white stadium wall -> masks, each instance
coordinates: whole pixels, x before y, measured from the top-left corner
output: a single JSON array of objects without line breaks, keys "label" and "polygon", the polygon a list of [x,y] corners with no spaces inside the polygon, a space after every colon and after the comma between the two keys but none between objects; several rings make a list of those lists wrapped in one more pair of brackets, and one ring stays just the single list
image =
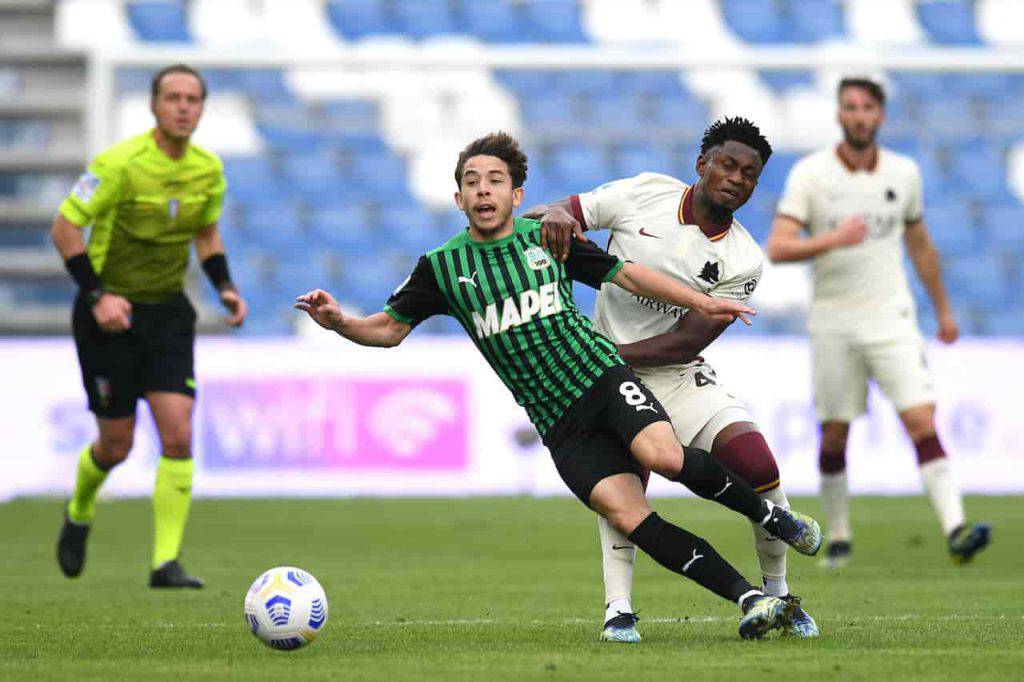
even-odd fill
[{"label": "white stadium wall", "polygon": [[[568,494],[523,413],[467,340],[409,340],[398,350],[362,349],[323,334],[321,338],[256,341],[204,338],[197,345],[198,396],[195,422],[196,494],[206,496],[283,496]],[[73,344],[69,340],[1,340],[0,372],[9,386],[0,416],[5,445],[0,454],[5,476],[0,478],[0,501],[21,495],[69,493],[78,451],[94,434],[93,420],[86,410]],[[1024,428],[1017,391],[1024,383],[1024,343],[966,340],[953,347],[931,346],[928,356],[937,381],[940,431],[965,491],[977,493],[1024,493]],[[789,492],[812,495],[817,487],[817,435],[811,406],[808,346],[803,339],[725,340],[719,341],[708,355],[721,381],[749,404],[777,455]],[[852,488],[858,493],[911,494],[920,490],[912,449],[890,407],[873,392],[868,416],[855,424],[847,457]],[[159,446],[148,414],[142,406],[133,456],[110,479],[103,492],[112,497],[150,494]],[[651,490],[658,495],[684,494],[682,487],[655,480]]]}]

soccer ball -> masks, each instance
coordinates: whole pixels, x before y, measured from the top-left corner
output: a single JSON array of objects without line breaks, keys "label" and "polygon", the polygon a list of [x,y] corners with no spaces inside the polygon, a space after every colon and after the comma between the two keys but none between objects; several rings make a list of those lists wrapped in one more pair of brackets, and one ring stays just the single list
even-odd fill
[{"label": "soccer ball", "polygon": [[244,599],[244,615],[254,635],[261,641],[272,648],[280,650],[292,650],[301,648],[313,641],[325,625],[328,615],[328,605],[325,593],[319,582],[311,574],[296,567],[283,566],[269,569],[253,582]]}]

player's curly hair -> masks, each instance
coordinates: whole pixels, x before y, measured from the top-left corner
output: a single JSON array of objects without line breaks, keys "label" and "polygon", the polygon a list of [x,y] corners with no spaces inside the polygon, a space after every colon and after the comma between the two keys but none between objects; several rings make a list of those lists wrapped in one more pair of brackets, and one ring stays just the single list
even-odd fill
[{"label": "player's curly hair", "polygon": [[706,129],[701,142],[700,153],[705,155],[713,148],[721,145],[728,141],[735,141],[743,144],[758,152],[762,160],[762,164],[766,164],[773,152],[771,145],[755,124],[743,117],[725,117],[716,121]]},{"label": "player's curly hair", "polygon": [[843,92],[848,88],[859,88],[865,90],[880,106],[885,107],[886,96],[885,92],[881,84],[868,78],[854,77],[846,77],[841,80],[837,89],[837,97],[841,97]]},{"label": "player's curly hair", "polygon": [[474,140],[460,153],[454,175],[457,184],[461,189],[461,182],[465,163],[469,158],[480,155],[494,156],[506,162],[512,182],[514,188],[522,187],[527,177],[527,155],[521,151],[518,141],[511,135],[503,131],[499,131]]}]

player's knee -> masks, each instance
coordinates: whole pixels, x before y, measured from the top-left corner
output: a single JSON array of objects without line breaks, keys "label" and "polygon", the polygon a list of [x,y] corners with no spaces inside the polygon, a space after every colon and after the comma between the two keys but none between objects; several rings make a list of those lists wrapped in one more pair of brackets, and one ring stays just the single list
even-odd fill
[{"label": "player's knee", "polygon": [[778,465],[763,435],[757,431],[748,431],[737,436],[715,449],[713,454],[725,466],[759,492],[770,489],[778,485],[780,476]]},{"label": "player's knee", "polygon": [[617,505],[613,508],[604,508],[601,513],[611,526],[624,535],[628,536],[638,526],[653,512],[650,507],[646,502],[642,504],[630,505]]},{"label": "player's knee", "polygon": [[682,447],[673,437],[657,443],[648,450],[649,461],[641,464],[665,477],[672,478],[676,476],[684,465],[684,452]]},{"label": "player's knee", "polygon": [[167,433],[161,434],[161,440],[163,455],[172,458],[186,458],[191,456],[191,429],[188,424],[174,428],[169,429]]},{"label": "player's knee", "polygon": [[904,427],[910,439],[915,443],[936,436],[936,429],[933,414],[925,409],[918,411],[908,411],[901,415]]},{"label": "player's knee", "polygon": [[102,466],[111,467],[123,462],[128,456],[133,446],[133,433],[101,434],[93,448],[93,456],[95,461]]}]

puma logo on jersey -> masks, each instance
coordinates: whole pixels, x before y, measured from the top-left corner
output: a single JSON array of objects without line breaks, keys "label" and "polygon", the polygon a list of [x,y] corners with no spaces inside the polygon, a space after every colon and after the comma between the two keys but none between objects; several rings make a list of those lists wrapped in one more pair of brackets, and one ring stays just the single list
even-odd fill
[{"label": "puma logo on jersey", "polygon": [[681,569],[683,573],[686,573],[691,566],[699,559],[703,558],[704,556],[697,553],[697,549],[693,549],[693,557],[683,565],[682,569]]},{"label": "puma logo on jersey", "polygon": [[637,412],[647,409],[657,414],[657,408],[652,404],[642,404],[634,407]]},{"label": "puma logo on jersey", "polygon": [[482,339],[528,323],[536,317],[543,318],[562,312],[563,307],[558,294],[558,282],[540,285],[539,290],[524,290],[516,296],[506,297],[499,306],[497,302],[487,305],[483,315],[476,311],[471,312],[477,337]]},{"label": "puma logo on jersey", "polygon": [[717,493],[712,497],[717,498],[728,490],[729,487],[731,487],[732,483],[731,479],[727,478],[724,487]]},{"label": "puma logo on jersey", "polygon": [[718,263],[707,261],[704,265],[698,277],[703,280],[711,284],[718,282],[720,276]]},{"label": "puma logo on jersey", "polygon": [[458,276],[458,282],[462,284],[469,284],[476,288],[478,287],[477,282],[475,281],[478,274],[475,270],[470,277]]}]

